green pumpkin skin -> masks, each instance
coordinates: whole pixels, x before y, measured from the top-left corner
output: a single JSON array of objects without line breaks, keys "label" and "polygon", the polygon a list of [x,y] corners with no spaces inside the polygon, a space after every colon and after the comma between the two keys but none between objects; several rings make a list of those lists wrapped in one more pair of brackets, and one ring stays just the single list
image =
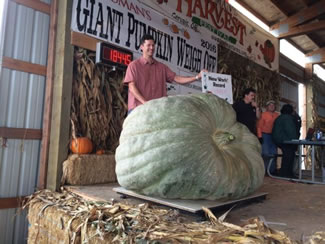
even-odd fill
[{"label": "green pumpkin skin", "polygon": [[119,184],[125,188],[146,195],[172,199],[206,199],[210,200],[223,199],[238,199],[251,193],[261,186],[264,176],[264,165],[261,155],[261,147],[257,138],[243,124],[236,122],[236,115],[231,105],[225,101],[211,94],[197,94],[166,97],[150,101],[138,107],[125,119],[119,145],[116,151],[116,172]]}]

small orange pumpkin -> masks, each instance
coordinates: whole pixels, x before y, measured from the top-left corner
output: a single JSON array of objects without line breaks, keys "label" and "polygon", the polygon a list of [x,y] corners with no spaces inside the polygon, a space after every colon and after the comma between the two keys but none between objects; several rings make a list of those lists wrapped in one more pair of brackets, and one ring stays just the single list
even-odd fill
[{"label": "small orange pumpkin", "polygon": [[99,155],[105,154],[105,150],[101,149],[100,149],[96,151],[96,154]]},{"label": "small orange pumpkin", "polygon": [[92,152],[93,148],[93,144],[91,140],[86,137],[79,137],[72,140],[70,144],[70,148],[73,153],[82,154],[87,154],[91,152]]}]

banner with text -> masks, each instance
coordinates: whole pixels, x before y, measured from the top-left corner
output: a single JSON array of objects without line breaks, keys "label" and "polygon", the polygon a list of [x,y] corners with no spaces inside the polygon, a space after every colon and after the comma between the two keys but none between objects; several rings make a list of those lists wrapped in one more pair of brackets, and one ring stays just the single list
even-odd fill
[{"label": "banner with text", "polygon": [[156,43],[155,59],[168,65],[172,70],[178,74],[182,73],[186,75],[193,74],[197,74],[202,69],[206,69],[212,72],[216,72],[217,68],[217,45],[215,41],[208,36],[204,36],[190,28],[184,26],[173,19],[163,15],[151,8],[143,4],[136,0],[74,0],[73,4],[72,21],[71,27],[73,31],[88,35],[130,50],[134,53],[134,58],[141,56],[140,43],[140,39],[144,33],[148,33],[154,36]]},{"label": "banner with text", "polygon": [[[246,57],[263,66],[271,70],[279,71],[279,44],[278,39],[258,26],[240,13],[229,4],[227,0],[176,0],[172,1],[164,0],[138,0],[145,5],[172,19],[184,28],[191,29],[196,32],[201,34],[205,39],[209,38],[213,40],[212,45],[217,43],[241,55]],[[211,48],[208,44],[207,48]]]}]

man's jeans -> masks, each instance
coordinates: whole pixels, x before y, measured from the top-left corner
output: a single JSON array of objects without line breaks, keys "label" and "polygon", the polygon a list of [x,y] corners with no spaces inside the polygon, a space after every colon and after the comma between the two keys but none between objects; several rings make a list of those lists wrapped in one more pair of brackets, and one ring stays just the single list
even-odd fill
[{"label": "man's jeans", "polygon": [[[264,162],[266,172],[267,172],[267,168],[270,161],[270,156],[277,154],[277,148],[272,139],[272,134],[262,133],[263,142],[262,145],[262,155]],[[273,173],[276,171],[276,158],[274,158],[271,162],[270,172]]]}]

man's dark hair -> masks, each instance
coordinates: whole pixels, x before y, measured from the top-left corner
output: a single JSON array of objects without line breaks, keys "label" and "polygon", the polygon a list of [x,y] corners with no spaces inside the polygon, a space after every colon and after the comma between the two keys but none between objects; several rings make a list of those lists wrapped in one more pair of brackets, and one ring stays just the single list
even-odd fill
[{"label": "man's dark hair", "polygon": [[294,110],[293,111],[293,106],[289,104],[284,104],[286,105],[283,105],[280,112],[282,113],[280,114],[292,114]]},{"label": "man's dark hair", "polygon": [[243,97],[244,97],[250,93],[251,92],[256,93],[256,90],[255,89],[250,87],[251,88],[246,88],[243,93]]},{"label": "man's dark hair", "polygon": [[143,45],[144,44],[146,40],[153,40],[155,43],[155,41],[152,35],[148,34],[144,34],[141,39],[140,41],[140,45]]}]

